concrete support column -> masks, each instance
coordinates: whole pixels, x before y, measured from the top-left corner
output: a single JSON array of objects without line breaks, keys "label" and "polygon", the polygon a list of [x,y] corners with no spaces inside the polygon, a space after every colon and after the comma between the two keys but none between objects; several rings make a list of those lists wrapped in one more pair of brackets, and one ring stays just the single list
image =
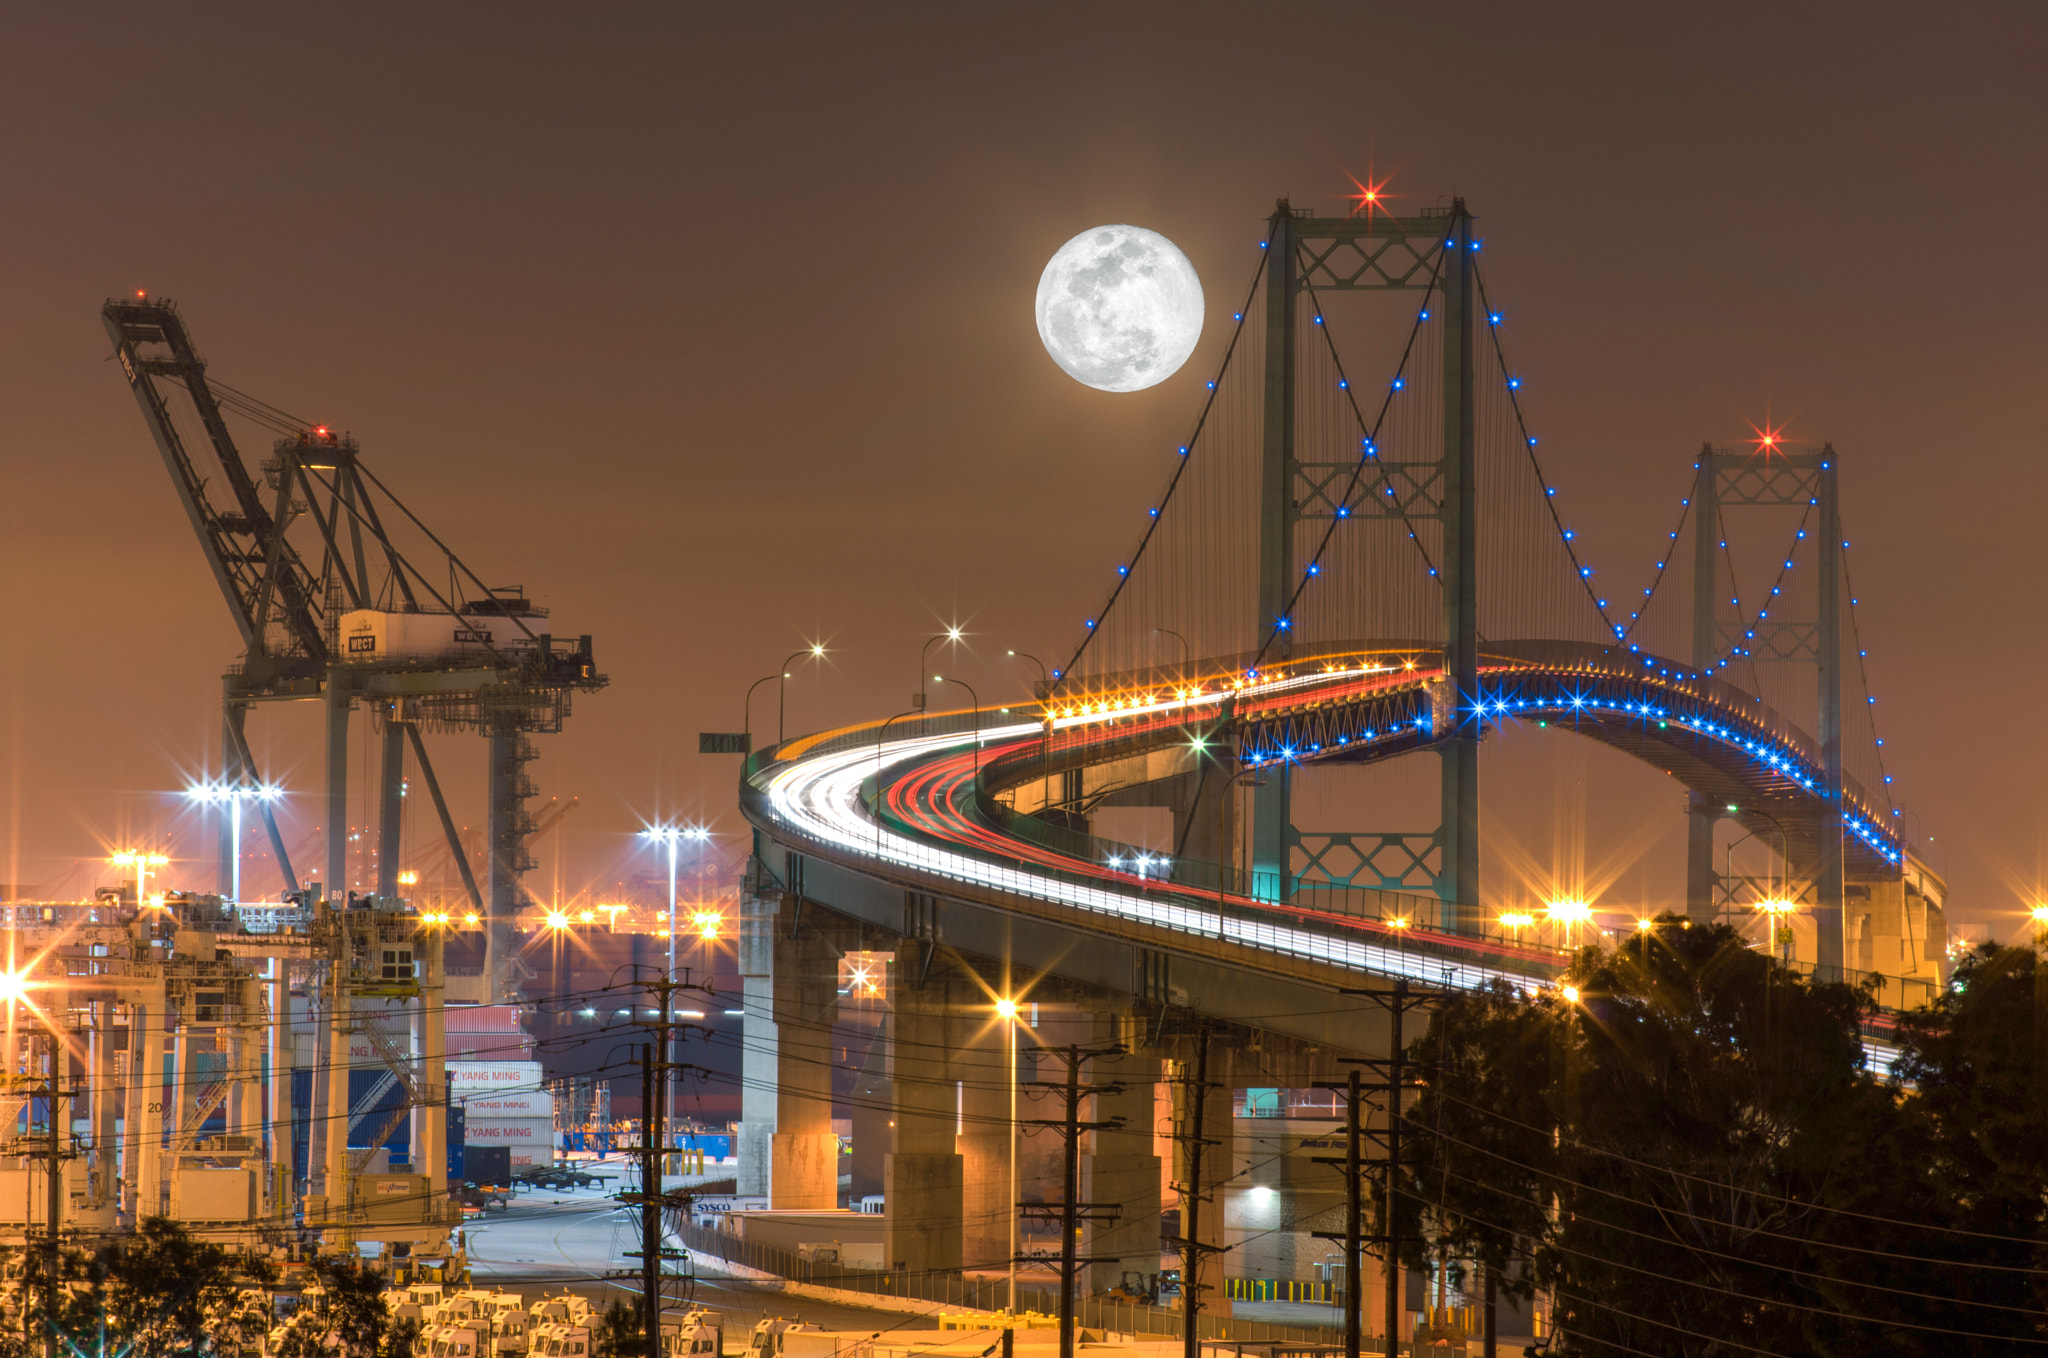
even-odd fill
[{"label": "concrete support column", "polygon": [[1214,881],[1206,872],[1190,875],[1177,865],[1180,859],[1202,864],[1220,864],[1226,869],[1235,868],[1240,834],[1238,815],[1238,784],[1229,783],[1231,769],[1211,760],[1171,780],[1168,798],[1174,819],[1175,880],[1213,889]]},{"label": "concrete support column", "polygon": [[[884,1166],[886,1264],[919,1272],[960,1269],[962,1263],[962,1159],[955,1149],[958,1103],[951,1018],[968,1008],[966,995],[956,995],[957,974],[940,961],[926,969],[925,942],[907,939],[897,950],[887,988],[893,1007],[891,1076],[895,1107],[893,1146]],[[985,1006],[986,996],[974,994]]]},{"label": "concrete support column", "polygon": [[348,892],[347,854],[348,838],[347,790],[348,784],[348,736],[351,696],[344,673],[330,669],[328,676],[325,697],[326,726],[324,831],[325,835],[325,893],[330,900],[345,905]]},{"label": "concrete support column", "polygon": [[94,1153],[89,1199],[95,1206],[109,1206],[118,1200],[118,1186],[116,1172],[117,1145],[116,1102],[113,1044],[116,1003],[110,999],[94,1003],[88,1081],[90,1104],[91,1137]]},{"label": "concrete support column", "polygon": [[237,1022],[232,1031],[231,1075],[227,1127],[230,1134],[248,1138],[252,1148],[260,1148],[262,1133],[261,1108],[261,1048],[267,1017],[260,979],[250,974],[236,983]]},{"label": "concrete support column", "polygon": [[804,928],[792,900],[778,913],[773,941],[773,1010],[775,1030],[776,1129],[771,1142],[769,1204],[776,1210],[828,1210],[838,1207],[838,1140],[832,1128],[833,1095],[832,1077],[837,1064],[832,1032],[838,1009],[838,948],[815,928]]},{"label": "concrete support column", "polygon": [[882,1194],[885,1159],[891,1150],[894,1097],[888,1074],[889,1024],[885,1016],[879,1022],[855,1081],[850,1112],[852,1147],[849,1198],[856,1203],[865,1196]]},{"label": "concrete support column", "polygon": [[445,1023],[446,1003],[444,935],[433,931],[415,942],[415,962],[424,966],[419,1017],[418,1049],[421,1063],[424,1106],[414,1113],[415,1130],[414,1172],[427,1174],[430,1198],[439,1212],[447,1191],[448,1133],[448,1100]]},{"label": "concrete support column", "polygon": [[293,1170],[294,1144],[291,1093],[291,1070],[293,1059],[290,1001],[289,961],[275,956],[269,960],[268,998],[271,1021],[266,1031],[268,1100],[266,1110],[267,1150],[273,1170],[270,1205],[273,1215],[280,1213],[289,1191],[285,1186]]},{"label": "concrete support column", "polygon": [[132,1211],[137,1220],[164,1213],[162,1136],[165,1092],[163,1085],[163,1026],[167,998],[161,983],[144,996],[131,1021],[132,1077],[128,1106],[133,1161],[127,1176],[133,1187]]},{"label": "concrete support column", "polygon": [[[1093,1292],[1116,1286],[1128,1274],[1136,1274],[1141,1282],[1160,1269],[1161,1164],[1154,1152],[1156,1084],[1162,1071],[1159,1056],[1133,1049],[1122,1058],[1092,1062],[1088,1070],[1093,1081],[1121,1083],[1124,1092],[1099,1094],[1094,1101],[1094,1120],[1124,1119],[1122,1130],[1091,1133],[1092,1147],[1082,1158],[1083,1200],[1093,1203],[1117,1203],[1122,1211],[1117,1221],[1091,1224],[1085,1254],[1115,1257],[1114,1261],[1092,1264],[1089,1269]],[[1128,1049],[1141,1048],[1143,1025],[1125,1014],[1096,1015],[1094,1045],[1122,1042]]]},{"label": "concrete support column", "polygon": [[387,719],[397,714],[386,707],[380,766],[377,893],[380,897],[395,898],[399,895],[398,872],[402,847],[401,838],[403,805],[405,728],[400,722]]},{"label": "concrete support column", "polygon": [[[1174,1128],[1173,1183],[1186,1187],[1179,1200],[1181,1234],[1187,1235],[1191,1192],[1201,1193],[1194,1240],[1217,1249],[1226,1244],[1225,1215],[1225,1186],[1233,1176],[1236,1145],[1230,1076],[1231,1061],[1212,1047],[1209,1064],[1209,1082],[1222,1086],[1201,1091],[1193,1088],[1194,1057],[1173,1063],[1170,1073],[1172,1118]],[[1231,1303],[1224,1293],[1224,1254],[1208,1253],[1191,1279],[1210,1288],[1200,1296],[1204,1314],[1230,1317]],[[1204,1096],[1201,1120],[1202,1149],[1200,1185],[1190,1183],[1188,1138],[1193,1128],[1194,1097]],[[1183,1266],[1184,1280],[1191,1272]]]},{"label": "concrete support column", "polygon": [[192,1013],[191,995],[188,989],[177,1019],[177,1026],[171,1037],[171,1058],[170,1072],[164,1099],[164,1128],[169,1144],[169,1154],[173,1157],[179,1154],[186,1115],[194,1100],[192,1074],[196,1059],[191,1025]]},{"label": "concrete support column", "polygon": [[346,1161],[350,1106],[349,1074],[352,1062],[351,1043],[354,1028],[347,979],[346,938],[344,934],[344,955],[330,962],[327,1004],[325,1108],[318,1117],[321,1139],[320,1182],[317,1190],[328,1198],[327,1219],[341,1219],[347,1210]]},{"label": "concrete support column", "polygon": [[[979,1014],[969,1011],[960,1015],[961,1039],[955,1047],[955,1071],[960,1084],[960,1123],[955,1145],[962,1167],[962,1263],[968,1269],[1008,1269],[1019,1194],[1012,1178],[1012,1091],[1011,1042],[1025,1030],[1021,1018],[1010,1022],[994,1016],[992,1004],[984,1003]],[[1006,1297],[992,1303],[1006,1305]]]},{"label": "concrete support column", "polygon": [[777,901],[756,893],[741,896],[736,951],[743,995],[741,1120],[736,1147],[736,1195],[744,1198],[769,1196],[772,1137],[776,1130],[777,1097],[776,1086],[776,1030],[773,1001]]}]

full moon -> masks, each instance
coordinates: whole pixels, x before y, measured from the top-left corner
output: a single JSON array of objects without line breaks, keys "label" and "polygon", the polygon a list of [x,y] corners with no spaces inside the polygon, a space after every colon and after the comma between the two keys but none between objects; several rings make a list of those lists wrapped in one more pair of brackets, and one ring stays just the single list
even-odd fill
[{"label": "full moon", "polygon": [[1036,320],[1044,346],[1057,365],[1078,381],[1104,391],[1129,392],[1149,388],[1175,373],[1193,352],[1204,322],[1204,299],[1198,275],[1186,256],[1165,237],[1148,229],[1126,225],[1107,225],[1085,231],[1062,245],[1043,270],[1036,297]]}]

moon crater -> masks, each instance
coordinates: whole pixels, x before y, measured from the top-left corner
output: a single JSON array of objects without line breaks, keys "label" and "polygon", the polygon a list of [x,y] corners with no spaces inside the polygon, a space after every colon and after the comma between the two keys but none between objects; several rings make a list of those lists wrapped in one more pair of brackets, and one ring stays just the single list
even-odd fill
[{"label": "moon crater", "polygon": [[1088,229],[1065,243],[1047,264],[1037,290],[1036,314],[1039,333],[1049,355],[1069,375],[1091,387],[1110,392],[1136,392],[1165,380],[1184,364],[1199,341],[1204,319],[1204,299],[1198,275],[1184,254],[1162,235],[1139,226],[1111,225]]}]

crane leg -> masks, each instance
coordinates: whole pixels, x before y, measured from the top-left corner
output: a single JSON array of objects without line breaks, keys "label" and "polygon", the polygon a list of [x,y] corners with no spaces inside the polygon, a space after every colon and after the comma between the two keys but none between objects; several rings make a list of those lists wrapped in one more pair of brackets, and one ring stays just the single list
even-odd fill
[{"label": "crane leg", "polygon": [[405,726],[396,719],[396,711],[387,709],[382,739],[377,893],[381,898],[394,899],[399,895],[398,873],[401,850],[404,779]]}]

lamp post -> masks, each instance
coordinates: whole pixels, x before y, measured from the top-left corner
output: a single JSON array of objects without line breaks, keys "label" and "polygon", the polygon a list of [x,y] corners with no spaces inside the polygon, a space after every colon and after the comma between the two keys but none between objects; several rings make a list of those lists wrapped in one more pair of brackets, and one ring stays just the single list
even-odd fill
[{"label": "lamp post", "polygon": [[137,874],[137,903],[139,909],[147,903],[146,879],[150,867],[167,865],[170,860],[165,854],[138,850],[127,850],[111,855],[109,861],[117,866],[133,866]]},{"label": "lamp post", "polygon": [[957,644],[962,638],[963,634],[959,627],[953,626],[929,638],[921,650],[919,665],[919,690],[912,694],[912,709],[921,713],[926,707],[926,694],[923,689],[923,677],[928,668],[928,657],[931,646],[941,641]]},{"label": "lamp post", "polygon": [[972,700],[975,720],[974,768],[977,779],[979,770],[978,760],[981,741],[981,713],[977,691],[965,681],[955,678],[949,679],[940,675],[933,675],[933,683],[951,682],[967,689]]},{"label": "lamp post", "polygon": [[[885,720],[878,731],[876,746],[876,796],[873,810],[876,833],[876,847],[879,855],[881,844],[883,817],[881,779],[882,753],[888,729],[896,720],[915,715],[923,709],[921,702],[916,709],[896,714]],[[912,696],[922,699],[924,695],[920,693]]]},{"label": "lamp post", "polygon": [[823,645],[815,643],[805,649],[791,654],[785,661],[778,683],[778,745],[785,740],[784,719],[786,708],[786,684],[791,675],[788,668],[796,661],[806,656],[816,659],[822,659],[826,653]]},{"label": "lamp post", "polygon": [[230,860],[230,893],[233,903],[239,904],[241,896],[242,807],[244,800],[275,801],[282,795],[282,789],[270,784],[251,784],[201,783],[187,789],[187,797],[204,805],[226,805],[230,818],[230,835],[233,848]]},{"label": "lamp post", "polygon": [[1042,660],[1031,654],[1010,650],[1005,653],[1010,657],[1029,660],[1040,669],[1041,681],[1033,693],[1042,705],[1043,730],[1041,744],[1041,782],[1047,784],[1043,790],[1044,805],[1049,808],[1053,801],[1051,788],[1049,784],[1049,750],[1052,731],[1052,720],[1050,703],[1051,683],[1047,669]]},{"label": "lamp post", "polygon": [[777,673],[762,677],[754,681],[747,691],[744,707],[743,722],[743,730],[746,734],[748,747],[751,755],[751,701],[754,694],[763,683],[783,680],[788,677],[785,672],[779,671]]},{"label": "lamp post", "polygon": [[1009,649],[1006,653],[1007,657],[1029,660],[1039,668],[1041,676],[1040,683],[1033,696],[1042,702],[1049,698],[1050,684],[1050,677],[1044,662],[1034,655]]},{"label": "lamp post", "polygon": [[1585,924],[1592,919],[1592,908],[1588,902],[1574,898],[1567,898],[1550,902],[1546,907],[1546,915],[1554,923],[1563,923],[1566,927],[1566,939],[1569,946],[1578,937],[1575,926]]},{"label": "lamp post", "polygon": [[[664,825],[641,831],[642,837],[667,846],[668,888],[668,962],[666,979],[673,980],[676,966],[678,849],[683,840],[707,842],[710,836],[707,828],[695,825],[686,826]],[[670,1107],[668,1112],[669,1122],[673,1126],[676,1081],[666,1081]],[[663,1031],[669,1033],[669,1040],[662,1058],[664,1062],[673,1061],[673,1030],[665,1026]],[[663,1015],[665,1025],[668,1016]]]},{"label": "lamp post", "polygon": [[1017,1260],[1019,1251],[1018,1214],[1015,1204],[1018,1194],[1018,1132],[1017,1003],[1005,997],[997,1002],[995,1010],[1006,1026],[1009,1087],[1008,1156],[1009,1168],[1009,1197],[1013,1200],[1008,1214],[1009,1226],[1008,1314],[1013,1318],[1017,1313]]},{"label": "lamp post", "polygon": [[[1777,829],[1780,840],[1783,887],[1780,894],[1789,900],[1791,893],[1789,858],[1789,837],[1783,824],[1772,814],[1751,807],[1746,814],[1758,816],[1770,822]],[[1724,860],[1724,869],[1730,880],[1729,894],[1731,903],[1733,897],[1732,874],[1732,848],[1746,839],[1754,837],[1757,832],[1751,832],[1729,843],[1728,855]],[[1741,808],[1734,804],[1728,804],[1726,810],[1731,814],[1744,814]]]},{"label": "lamp post", "polygon": [[1165,634],[1173,637],[1180,643],[1182,655],[1181,675],[1184,683],[1191,665],[1191,652],[1186,638],[1180,633],[1172,629],[1160,627],[1155,627],[1152,631],[1156,634]]}]

